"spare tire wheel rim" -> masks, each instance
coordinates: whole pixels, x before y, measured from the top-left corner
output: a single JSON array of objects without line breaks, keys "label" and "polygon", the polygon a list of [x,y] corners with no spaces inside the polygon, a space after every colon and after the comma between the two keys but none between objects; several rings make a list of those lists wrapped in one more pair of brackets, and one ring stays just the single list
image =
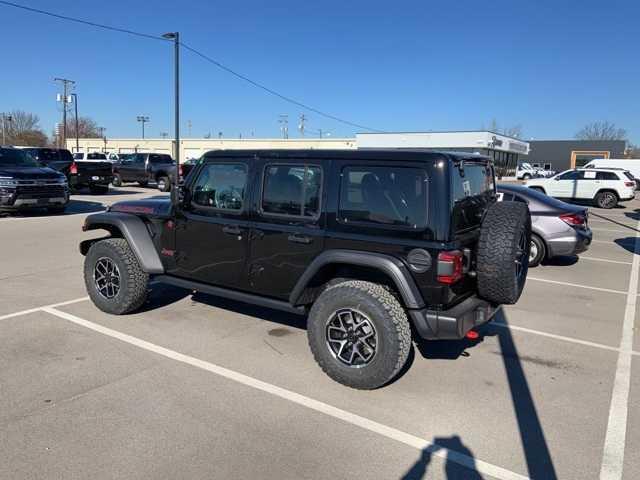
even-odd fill
[{"label": "spare tire wheel rim", "polygon": [[327,321],[325,331],[326,344],[331,355],[341,363],[352,368],[360,368],[369,364],[376,355],[378,344],[378,336],[372,321],[363,312],[349,308],[344,308],[333,313]]},{"label": "spare tire wheel rim", "polygon": [[516,251],[516,257],[515,261],[516,267],[516,278],[519,283],[521,281],[525,271],[525,261],[528,265],[529,258],[532,258],[527,253],[527,238],[526,231],[522,229],[519,235],[518,245]]},{"label": "spare tire wheel rim", "polygon": [[94,267],[93,278],[96,289],[101,296],[108,300],[112,299],[118,295],[120,288],[120,273],[118,267],[112,259],[108,257],[99,258]]}]

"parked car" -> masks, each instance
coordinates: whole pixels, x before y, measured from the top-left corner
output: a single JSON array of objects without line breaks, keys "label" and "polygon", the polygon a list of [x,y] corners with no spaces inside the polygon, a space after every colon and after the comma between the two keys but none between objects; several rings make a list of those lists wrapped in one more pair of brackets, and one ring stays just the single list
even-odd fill
[{"label": "parked car", "polygon": [[193,169],[196,166],[199,159],[191,158],[180,163],[179,168],[180,173],[180,177],[185,179],[188,175]]},{"label": "parked car", "polygon": [[637,184],[640,184],[640,159],[596,159],[589,162],[584,168],[589,169],[622,169],[628,171],[634,178]]},{"label": "parked car", "polygon": [[526,181],[526,186],[540,191],[550,196],[561,199],[590,201],[597,207],[607,209],[613,208],[620,202],[634,200],[636,183],[632,176],[627,172],[619,170],[603,169],[574,169],[567,170],[547,179],[534,179]]},{"label": "parked car", "polygon": [[71,154],[67,149],[41,148],[32,147],[23,149],[39,162],[44,165],[48,166],[65,174],[70,188],[73,190],[78,190],[87,186],[92,194],[104,194],[108,192],[109,187],[112,177],[111,164],[103,159],[104,154],[98,153],[88,153],[89,158],[85,159],[85,154],[79,153]]},{"label": "parked car", "polygon": [[132,153],[118,153],[112,152],[107,154],[106,155],[108,160],[113,163],[118,163],[129,158],[134,154]]},{"label": "parked car", "polygon": [[175,163],[169,154],[148,153],[135,153],[130,157],[114,165],[113,170],[114,175],[113,182],[113,186],[120,186],[126,182],[138,182],[141,186],[145,186],[150,182],[156,182],[157,186],[160,191],[166,192],[170,191],[175,175]]},{"label": "parked car", "polygon": [[85,257],[84,274],[88,294],[98,308],[110,314],[125,314],[143,306],[151,280],[298,314],[308,314],[307,332],[312,353],[324,371],[334,380],[354,388],[367,389],[383,386],[396,376],[407,360],[412,342],[412,324],[417,335],[430,339],[462,339],[472,329],[491,320],[500,305],[516,303],[527,278],[531,223],[528,207],[521,202],[496,202],[494,170],[487,156],[400,150],[269,150],[261,151],[213,151],[201,158],[182,188],[181,200],[172,206],[168,199],[150,199],[115,203],[107,212],[89,215],[82,230],[106,229],[112,236],[85,240],[79,246]]},{"label": "parked car", "polygon": [[516,172],[516,178],[520,180],[527,180],[533,178],[537,178],[540,176],[536,169],[535,169],[528,163],[524,162],[517,165]]},{"label": "parked car", "polygon": [[12,212],[37,208],[45,208],[52,213],[60,213],[64,211],[69,199],[69,194],[67,180],[63,173],[42,165],[25,151],[21,149],[0,147],[0,212]]},{"label": "parked car", "polygon": [[500,201],[514,201],[526,203],[530,210],[532,222],[532,230],[529,260],[529,267],[535,267],[546,259],[558,256],[574,256],[587,250],[592,240],[592,232],[588,225],[588,212],[586,208],[572,205],[548,196],[538,191],[518,185],[499,185],[497,189]]}]

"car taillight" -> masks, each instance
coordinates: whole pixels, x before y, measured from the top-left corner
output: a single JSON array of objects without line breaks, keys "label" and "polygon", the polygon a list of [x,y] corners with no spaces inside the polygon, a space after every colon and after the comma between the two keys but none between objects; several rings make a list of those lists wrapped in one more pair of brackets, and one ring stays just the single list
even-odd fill
[{"label": "car taillight", "polygon": [[559,216],[559,218],[569,225],[574,226],[580,226],[584,224],[585,222],[585,218],[583,215],[579,214],[563,214]]},{"label": "car taillight", "polygon": [[635,187],[636,185],[636,183],[635,182],[627,181],[623,184],[627,187]]},{"label": "car taillight", "polygon": [[179,176],[183,176],[183,166],[181,165],[179,165]]},{"label": "car taillight", "polygon": [[438,256],[437,279],[440,282],[448,285],[453,284],[460,280],[463,276],[464,258],[463,252],[457,250],[453,251],[446,251],[440,252]]},{"label": "car taillight", "polygon": [[69,170],[70,174],[77,174],[78,172],[77,164],[74,162],[71,163]]}]

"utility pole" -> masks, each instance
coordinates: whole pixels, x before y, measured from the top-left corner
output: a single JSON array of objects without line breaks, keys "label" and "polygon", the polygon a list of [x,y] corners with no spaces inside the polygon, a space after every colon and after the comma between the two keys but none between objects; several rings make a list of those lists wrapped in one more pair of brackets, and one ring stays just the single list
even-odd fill
[{"label": "utility pole", "polygon": [[279,117],[278,123],[282,124],[281,125],[280,130],[281,130],[283,139],[288,139],[288,115],[286,114],[280,114]]},{"label": "utility pole", "polygon": [[75,126],[76,148],[76,152],[79,152],[79,128],[78,111],[78,107],[77,94],[73,93],[70,95],[73,97],[75,114]]},{"label": "utility pole", "polygon": [[300,122],[298,126],[301,136],[304,137],[305,129],[305,123],[307,119],[305,115],[304,114],[300,114],[299,121],[300,119]]},{"label": "utility pole", "polygon": [[56,82],[61,82],[63,88],[63,92],[62,96],[58,95],[58,101],[62,101],[63,111],[62,134],[62,148],[66,148],[67,126],[66,120],[67,108],[67,104],[70,103],[69,88],[70,84],[72,87],[75,85],[75,81],[63,78],[56,77],[54,80]]},{"label": "utility pole", "polygon": [[149,122],[150,120],[148,116],[137,116],[137,121],[142,123],[142,139],[146,138],[145,137],[145,123]]},{"label": "utility pole", "polygon": [[103,153],[106,153],[107,140],[106,137],[105,133],[104,133],[106,129],[105,127],[98,127],[98,131],[99,131],[104,143]]}]

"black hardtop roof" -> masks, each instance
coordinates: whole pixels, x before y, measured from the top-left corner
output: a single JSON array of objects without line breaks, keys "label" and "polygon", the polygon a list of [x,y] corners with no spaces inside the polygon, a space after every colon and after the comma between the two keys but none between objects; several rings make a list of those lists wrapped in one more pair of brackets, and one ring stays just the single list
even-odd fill
[{"label": "black hardtop roof", "polygon": [[257,149],[255,150],[212,150],[207,152],[202,156],[209,158],[231,157],[231,158],[252,156],[264,158],[293,159],[318,159],[375,160],[434,161],[444,157],[454,161],[477,161],[486,162],[490,158],[486,156],[462,152],[451,152],[427,150],[381,149],[369,149],[363,150],[347,149]]}]

